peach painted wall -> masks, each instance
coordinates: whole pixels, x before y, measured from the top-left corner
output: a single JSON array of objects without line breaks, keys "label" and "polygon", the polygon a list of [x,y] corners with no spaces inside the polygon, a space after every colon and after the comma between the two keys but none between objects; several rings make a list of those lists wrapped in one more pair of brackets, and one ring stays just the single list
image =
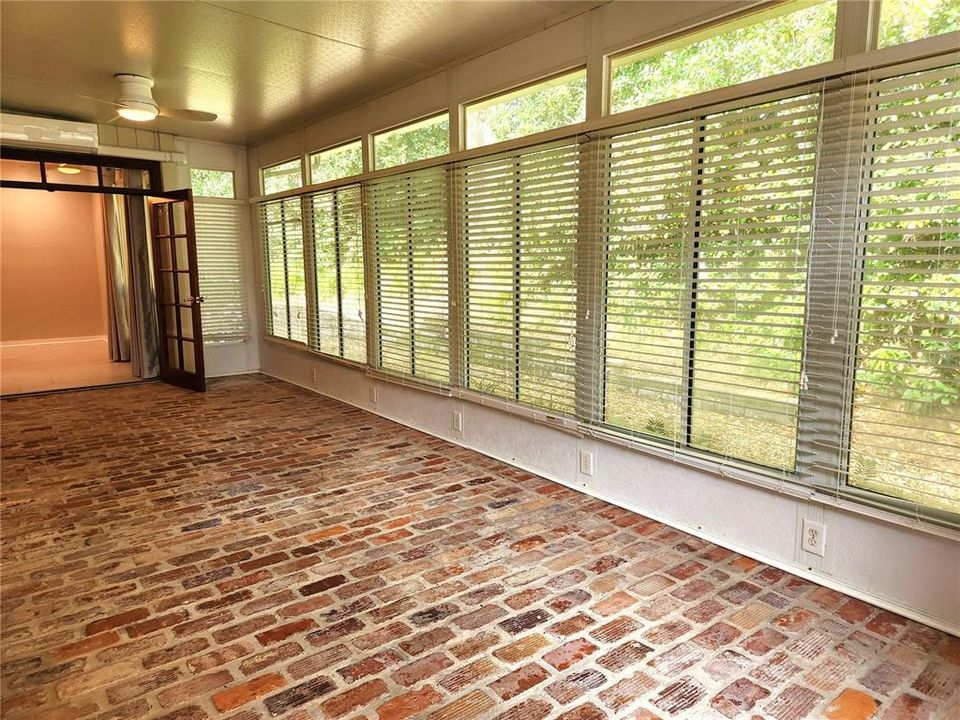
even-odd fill
[{"label": "peach painted wall", "polygon": [[0,193],[0,342],[7,342],[106,335],[106,301],[102,196],[95,194],[1,188]]}]

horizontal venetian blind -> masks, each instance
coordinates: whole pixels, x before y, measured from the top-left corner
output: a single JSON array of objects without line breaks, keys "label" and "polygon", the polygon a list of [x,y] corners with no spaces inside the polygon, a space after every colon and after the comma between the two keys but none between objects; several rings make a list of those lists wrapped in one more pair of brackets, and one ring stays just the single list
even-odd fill
[{"label": "horizontal venetian blind", "polygon": [[366,333],[361,189],[358,184],[307,196],[311,218],[316,303],[315,326],[310,345],[314,350],[359,362],[366,362]]},{"label": "horizontal venetian blind", "polygon": [[263,261],[265,316],[267,332],[271,335],[303,343],[307,342],[307,324],[306,274],[304,256],[304,241],[300,198],[296,197],[261,204],[260,208]]},{"label": "horizontal venetian blind", "polygon": [[396,175],[370,182],[367,221],[373,236],[375,295],[378,316],[377,335],[377,367],[388,372],[446,385],[450,382],[448,311],[447,202],[447,170],[443,167]]},{"label": "horizontal venetian blind", "polygon": [[699,130],[697,209],[693,237],[692,301],[694,305],[691,335],[691,408],[687,440],[691,446],[778,469],[794,470],[802,366],[808,249],[812,224],[820,93],[811,93],[706,115]]},{"label": "horizontal venetian blind", "polygon": [[605,360],[602,419],[606,424],[683,443],[685,434],[687,397],[686,366],[686,334],[689,321],[691,246],[689,232],[694,204],[694,123],[688,121],[646,128],[603,139],[599,158],[605,170],[606,189],[602,211],[603,280],[606,303],[603,332]]},{"label": "horizontal venetian blind", "polygon": [[465,295],[464,322],[466,387],[539,408],[570,414],[574,413],[577,297],[576,282],[576,253],[578,229],[579,146],[569,141],[561,145],[528,150],[461,166],[458,170],[459,210],[462,268]]},{"label": "horizontal venetian blind", "polygon": [[246,341],[250,336],[250,324],[245,287],[242,245],[242,226],[246,205],[196,200],[194,210],[200,290],[205,299],[202,307],[203,338],[205,343]]},{"label": "horizontal venetian blind", "polygon": [[847,486],[950,512],[960,513],[960,65],[872,80],[868,85],[862,154],[861,182],[857,199],[861,221],[855,242],[859,265],[854,291],[859,298],[849,462],[845,469]]}]

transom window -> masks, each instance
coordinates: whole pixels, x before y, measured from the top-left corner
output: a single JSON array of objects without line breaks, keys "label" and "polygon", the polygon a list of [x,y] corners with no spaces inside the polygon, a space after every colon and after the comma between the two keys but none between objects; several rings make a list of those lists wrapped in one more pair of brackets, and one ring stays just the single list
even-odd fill
[{"label": "transom window", "polygon": [[532,85],[465,106],[466,138],[467,148],[479,147],[581,122],[585,119],[586,95],[586,70],[582,69]]},{"label": "transom window", "polygon": [[270,194],[298,188],[303,186],[302,169],[302,158],[296,159],[262,168],[261,173],[263,190],[264,194]]},{"label": "transom window", "polygon": [[373,135],[375,169],[380,170],[442,155],[450,152],[449,113],[439,115]]},{"label": "transom window", "polygon": [[309,156],[310,180],[311,184],[317,184],[363,173],[362,143],[359,139],[342,145],[313,153]]},{"label": "transom window", "polygon": [[191,185],[195,196],[229,199],[235,198],[234,175],[232,171],[208,169],[191,168]]}]

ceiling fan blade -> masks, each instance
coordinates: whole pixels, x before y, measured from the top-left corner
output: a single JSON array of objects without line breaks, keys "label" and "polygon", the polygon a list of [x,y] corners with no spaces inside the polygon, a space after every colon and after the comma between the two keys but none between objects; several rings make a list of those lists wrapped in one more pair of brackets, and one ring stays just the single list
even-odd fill
[{"label": "ceiling fan blade", "polygon": [[107,100],[105,99],[87,95],[78,92],[75,96],[80,97],[100,103],[112,106],[115,108],[117,107],[117,102],[112,100]]},{"label": "ceiling fan blade", "polygon": [[187,109],[174,109],[162,108],[159,113],[160,116],[174,119],[191,121],[206,122],[211,122],[216,120],[218,116],[214,113]]}]

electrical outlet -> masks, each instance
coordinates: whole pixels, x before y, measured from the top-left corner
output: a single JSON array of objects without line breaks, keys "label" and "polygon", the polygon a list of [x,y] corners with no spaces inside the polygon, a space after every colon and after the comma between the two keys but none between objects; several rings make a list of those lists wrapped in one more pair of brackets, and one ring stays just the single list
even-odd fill
[{"label": "electrical outlet", "polygon": [[462,432],[463,426],[462,411],[453,411],[453,430],[457,432]]},{"label": "electrical outlet", "polygon": [[313,387],[319,387],[320,375],[320,370],[318,367],[314,367],[312,373]]},{"label": "electrical outlet", "polygon": [[371,383],[369,390],[369,395],[371,404],[375,406],[378,401],[378,396],[377,387],[376,383]]},{"label": "electrical outlet", "polygon": [[802,525],[802,531],[801,548],[805,551],[823,557],[825,552],[826,530],[825,525],[804,518]]},{"label": "electrical outlet", "polygon": [[586,450],[579,450],[579,470],[582,475],[593,476],[594,472],[594,453]]}]

